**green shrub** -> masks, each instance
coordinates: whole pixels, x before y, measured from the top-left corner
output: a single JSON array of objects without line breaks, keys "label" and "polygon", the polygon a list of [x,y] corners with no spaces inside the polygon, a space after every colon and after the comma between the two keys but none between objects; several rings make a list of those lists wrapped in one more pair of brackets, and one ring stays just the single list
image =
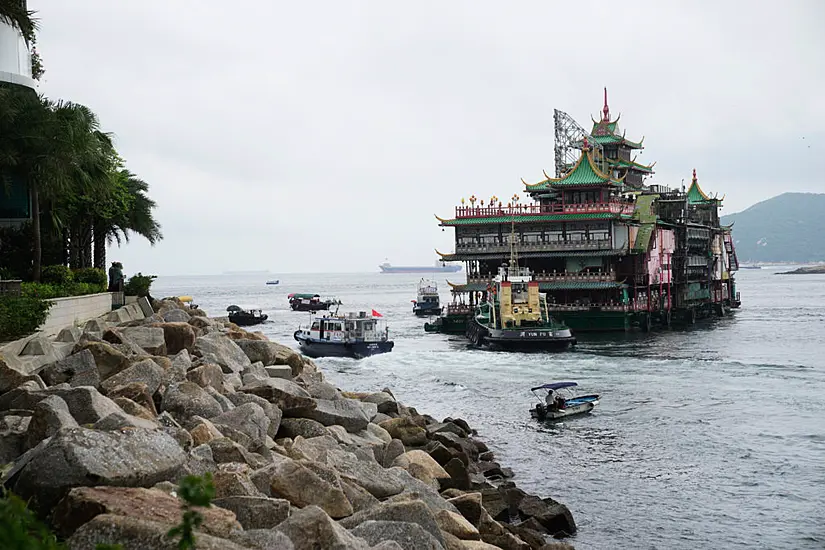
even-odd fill
[{"label": "green shrub", "polygon": [[65,265],[51,265],[43,268],[41,274],[41,282],[50,284],[61,285],[68,284],[73,281],[73,275],[71,270]]},{"label": "green shrub", "polygon": [[99,293],[106,292],[106,284],[98,284],[94,283],[78,282],[60,285],[40,283],[27,283],[21,283],[21,291],[23,296],[45,299],[51,299],[65,297],[80,296]]},{"label": "green shrub", "polygon": [[128,279],[124,287],[124,294],[130,296],[137,296],[141,297],[148,296],[151,285],[156,276],[152,275],[144,275],[139,272]]},{"label": "green shrub", "polygon": [[0,267],[0,280],[7,280],[14,279],[14,275],[10,269],[4,267]]},{"label": "green shrub", "polygon": [[203,517],[196,507],[204,507],[208,508],[216,493],[216,489],[213,483],[211,473],[206,473],[204,477],[190,475],[181,480],[179,484],[178,494],[184,501],[182,507],[184,511],[182,523],[172,529],[167,533],[167,537],[172,538],[180,536],[178,543],[178,550],[196,549],[196,542],[194,531],[203,523]]},{"label": "green shrub", "polygon": [[0,548],[7,549],[32,550],[62,550],[66,547],[59,543],[56,538],[35,516],[27,507],[24,501],[12,493],[4,491],[0,498]]},{"label": "green shrub", "polygon": [[[25,296],[0,296],[0,340],[10,339],[24,336],[36,331],[38,327],[44,323],[48,315],[48,311],[52,304],[48,301],[40,298]],[[1,544],[0,548],[4,548]]]},{"label": "green shrub", "polygon": [[93,268],[83,268],[74,271],[73,277],[75,282],[82,283],[86,283],[106,287],[108,283],[107,274],[103,269]]}]

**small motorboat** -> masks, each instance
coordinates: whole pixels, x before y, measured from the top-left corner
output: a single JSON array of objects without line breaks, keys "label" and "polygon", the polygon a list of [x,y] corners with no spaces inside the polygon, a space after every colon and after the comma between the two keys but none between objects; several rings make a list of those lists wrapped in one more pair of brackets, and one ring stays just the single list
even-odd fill
[{"label": "small motorboat", "polygon": [[[569,388],[576,387],[577,382],[554,382],[531,388],[531,392],[539,399],[539,403],[530,410],[531,416],[540,420],[555,420],[579,414],[589,413],[599,402],[599,395],[594,394],[578,396],[574,396]],[[543,390],[547,392],[543,400],[537,392]]]},{"label": "small motorboat", "polygon": [[335,305],[340,305],[341,302],[333,299],[321,300],[320,295],[307,293],[292,293],[288,295],[288,300],[292,311],[317,312],[315,311],[329,310],[330,306]]},{"label": "small motorboat", "polygon": [[417,299],[412,301],[413,305],[413,313],[418,316],[436,316],[441,315],[443,309],[440,304],[440,299],[436,283],[422,278],[418,285],[417,294]]},{"label": "small motorboat", "polygon": [[268,319],[268,315],[262,313],[262,311],[259,307],[249,306],[242,307],[235,305],[230,305],[227,309],[229,321],[240,326],[249,326],[263,323]]},{"label": "small motorboat", "polygon": [[389,339],[388,330],[379,313],[374,310],[370,314],[363,311],[356,313],[322,315],[315,318],[309,326],[301,327],[293,333],[295,340],[299,342],[301,352],[310,357],[348,357],[358,359],[377,354],[391,352],[395,343]]},{"label": "small motorboat", "polygon": [[265,283],[268,285],[277,285],[279,284],[279,280],[277,279],[273,279],[275,280],[269,280]]}]

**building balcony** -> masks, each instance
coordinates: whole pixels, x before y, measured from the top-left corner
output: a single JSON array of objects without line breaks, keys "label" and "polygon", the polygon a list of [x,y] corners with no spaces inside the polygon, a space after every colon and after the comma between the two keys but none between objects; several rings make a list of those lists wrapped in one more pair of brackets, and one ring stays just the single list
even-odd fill
[{"label": "building balcony", "polygon": [[[616,282],[616,274],[613,272],[576,273],[562,272],[542,272],[533,272],[533,280],[543,283],[573,283],[602,282],[611,283]],[[467,279],[467,284],[486,284],[492,281],[494,275],[491,274],[474,277],[470,276]]]},{"label": "building balcony", "polygon": [[606,213],[632,215],[635,207],[633,202],[612,200],[607,202],[597,203],[575,204],[560,204],[542,205],[538,204],[524,205],[482,207],[478,206],[456,206],[455,213],[455,219],[515,216],[528,216],[562,214],[602,214]]},{"label": "building balcony", "polygon": [[[516,253],[537,252],[570,251],[585,251],[608,250],[612,250],[612,245],[610,239],[598,239],[600,240],[580,241],[553,241],[538,243],[523,243],[519,242],[515,243]],[[456,246],[455,254],[478,254],[509,253],[510,249],[509,243],[504,244],[500,243],[485,244],[475,243],[457,243]]]}]

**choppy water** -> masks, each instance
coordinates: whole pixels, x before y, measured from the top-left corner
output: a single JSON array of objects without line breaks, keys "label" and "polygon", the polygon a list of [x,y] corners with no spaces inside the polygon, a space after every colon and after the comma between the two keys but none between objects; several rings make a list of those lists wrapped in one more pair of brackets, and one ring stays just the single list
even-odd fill
[{"label": "choppy water", "polygon": [[[516,481],[523,489],[567,503],[575,515],[580,532],[571,540],[578,549],[641,548],[825,548],[825,275],[777,276],[774,268],[739,272],[738,281],[744,304],[734,315],[690,330],[600,337],[581,336],[577,351],[558,354],[518,354],[467,349],[464,339],[423,333],[423,321],[412,316],[410,300],[415,298],[416,275],[280,275],[281,285],[265,286],[266,276],[160,277],[155,283],[154,296],[191,294],[210,315],[220,315],[230,303],[260,305],[271,318],[261,329],[272,339],[297,348],[291,333],[310,316],[289,311],[286,296],[289,292],[316,292],[341,298],[344,310],[377,310],[386,316],[396,345],[393,353],[362,360],[322,359],[318,363],[332,381],[344,389],[366,391],[389,387],[400,400],[434,416],[464,417],[496,451],[500,462],[516,471]],[[599,393],[604,397],[593,414],[554,425],[542,425],[530,419],[528,410],[533,400],[529,387],[551,380],[576,380],[585,393]],[[444,302],[449,298],[442,275],[438,280]]]}]

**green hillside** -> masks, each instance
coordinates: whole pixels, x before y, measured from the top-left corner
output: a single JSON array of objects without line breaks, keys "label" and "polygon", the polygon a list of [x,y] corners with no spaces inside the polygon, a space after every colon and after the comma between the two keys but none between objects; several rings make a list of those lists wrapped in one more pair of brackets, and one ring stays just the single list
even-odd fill
[{"label": "green hillside", "polygon": [[732,234],[739,260],[744,263],[763,262],[788,262],[801,263],[825,261],[825,194],[801,193],[786,193],[756,204],[741,212],[721,217],[724,225],[734,223]]}]

